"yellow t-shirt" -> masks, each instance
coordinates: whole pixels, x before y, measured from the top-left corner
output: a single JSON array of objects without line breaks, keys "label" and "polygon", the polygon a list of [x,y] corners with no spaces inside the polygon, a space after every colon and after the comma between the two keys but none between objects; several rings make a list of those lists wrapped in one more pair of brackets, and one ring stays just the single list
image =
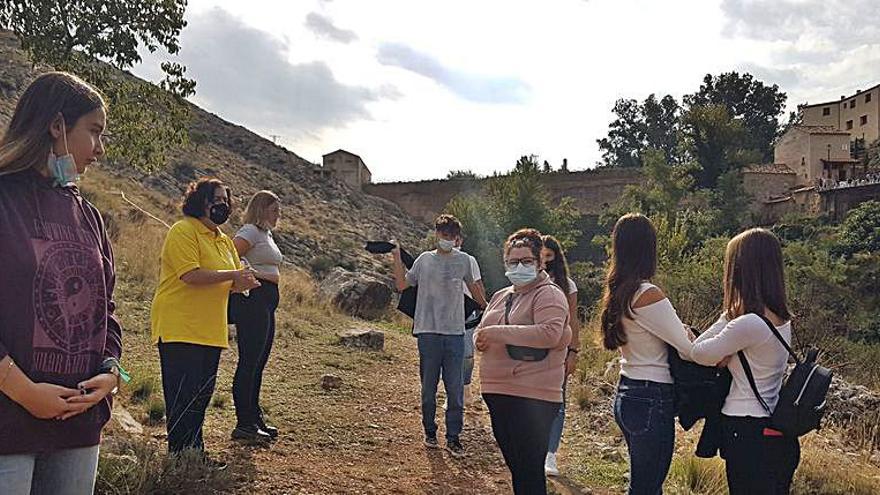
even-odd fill
[{"label": "yellow t-shirt", "polygon": [[159,284],[154,297],[151,310],[151,334],[154,345],[160,338],[164,342],[183,342],[224,348],[228,347],[227,307],[232,281],[198,286],[185,283],[179,278],[184,274],[197,268],[212,270],[230,270],[241,269],[241,262],[231,239],[225,233],[212,231],[199,220],[191,217],[187,217],[172,226],[163,244]]}]

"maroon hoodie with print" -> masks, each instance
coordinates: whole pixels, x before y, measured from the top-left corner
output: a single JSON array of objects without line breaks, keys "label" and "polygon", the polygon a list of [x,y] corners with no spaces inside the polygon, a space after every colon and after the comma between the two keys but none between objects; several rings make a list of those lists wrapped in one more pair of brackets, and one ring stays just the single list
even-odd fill
[{"label": "maroon hoodie with print", "polygon": [[[33,170],[0,176],[0,258],[0,360],[9,354],[20,369],[34,382],[47,382],[76,389],[78,383],[94,376],[105,358],[121,356],[121,327],[114,315],[115,306],[112,297],[115,278],[113,255],[101,215],[95,207],[82,198],[75,187],[57,188]],[[82,414],[63,421],[38,419],[0,392],[0,454],[35,453],[95,445],[99,443],[101,430],[110,417],[111,401],[110,396]]]}]

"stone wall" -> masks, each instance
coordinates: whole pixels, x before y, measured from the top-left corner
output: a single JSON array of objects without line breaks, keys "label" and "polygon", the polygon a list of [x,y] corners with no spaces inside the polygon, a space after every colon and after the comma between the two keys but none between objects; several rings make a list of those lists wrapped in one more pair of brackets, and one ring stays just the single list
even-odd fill
[{"label": "stone wall", "polygon": [[820,192],[819,194],[822,211],[827,214],[833,219],[838,221],[843,219],[847,211],[856,207],[863,202],[873,200],[880,200],[880,184],[874,184],[826,190]]},{"label": "stone wall", "polygon": [[[627,186],[642,184],[644,180],[639,170],[633,169],[599,169],[574,172],[558,172],[542,175],[542,181],[547,188],[553,202],[557,203],[565,197],[574,198],[576,208],[583,214],[598,214],[618,199]],[[362,189],[369,194],[385,198],[395,203],[412,216],[427,223],[431,223],[452,198],[459,194],[481,192],[486,183],[494,179],[473,179],[464,178],[459,179],[370,184],[365,184]]]}]

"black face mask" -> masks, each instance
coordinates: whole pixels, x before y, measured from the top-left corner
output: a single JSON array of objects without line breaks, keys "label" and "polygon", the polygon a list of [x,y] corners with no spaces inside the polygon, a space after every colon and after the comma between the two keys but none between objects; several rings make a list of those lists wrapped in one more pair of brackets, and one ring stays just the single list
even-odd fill
[{"label": "black face mask", "polygon": [[226,204],[221,202],[211,205],[209,209],[209,219],[216,225],[221,225],[225,223],[228,219],[230,215],[230,207]]}]

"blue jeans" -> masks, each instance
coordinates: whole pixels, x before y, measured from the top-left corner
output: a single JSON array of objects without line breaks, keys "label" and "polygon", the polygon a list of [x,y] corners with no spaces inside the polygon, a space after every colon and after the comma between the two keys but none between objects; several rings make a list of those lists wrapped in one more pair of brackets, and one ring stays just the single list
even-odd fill
[{"label": "blue jeans", "polygon": [[628,495],[649,495],[662,494],[662,486],[670,467],[674,446],[674,424],[673,385],[643,380],[633,380],[621,375],[614,403],[614,414],[616,422],[622,431],[629,450],[630,480]]},{"label": "blue jeans", "polygon": [[474,356],[475,352],[473,340],[475,329],[465,329],[464,340],[463,380],[463,384],[466,386],[471,384],[474,366]]},{"label": "blue jeans", "polygon": [[562,387],[563,394],[563,398],[557,414],[551,427],[549,442],[548,447],[548,452],[555,454],[558,450],[560,444],[564,426],[566,402],[567,376],[566,377]]},{"label": "blue jeans", "polygon": [[22,454],[0,455],[0,486],[5,495],[73,495],[92,494],[94,490],[98,462],[99,446],[67,449],[41,454]]},{"label": "blue jeans", "polygon": [[463,425],[463,379],[464,335],[417,334],[420,365],[422,414],[423,425],[426,436],[431,437],[437,436],[437,425],[435,421],[437,386],[442,375],[442,377],[448,401],[445,417],[446,429],[446,439],[457,440]]}]

